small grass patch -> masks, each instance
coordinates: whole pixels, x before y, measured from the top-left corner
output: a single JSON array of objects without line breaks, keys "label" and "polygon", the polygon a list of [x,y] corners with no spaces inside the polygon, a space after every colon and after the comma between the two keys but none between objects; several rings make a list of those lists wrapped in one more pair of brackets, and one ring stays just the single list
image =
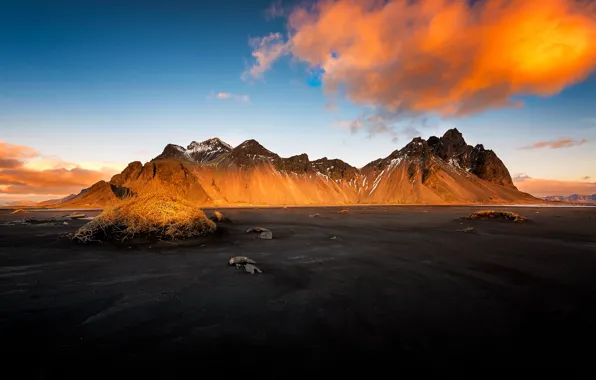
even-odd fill
[{"label": "small grass patch", "polygon": [[95,241],[110,240],[123,241],[137,237],[144,237],[162,240],[174,240],[198,237],[216,231],[216,224],[207,218],[200,208],[180,196],[163,192],[152,192],[137,196],[131,197],[105,210],[91,221],[79,229],[73,236],[73,240],[84,243]]},{"label": "small grass patch", "polygon": [[464,219],[475,220],[502,220],[511,221],[519,223],[526,222],[528,221],[528,219],[518,214],[512,212],[506,211],[482,210],[483,211],[478,211],[471,214]]},{"label": "small grass patch", "polygon": [[221,222],[225,220],[224,214],[218,211],[216,211],[211,215],[210,220],[211,220],[215,222]]}]

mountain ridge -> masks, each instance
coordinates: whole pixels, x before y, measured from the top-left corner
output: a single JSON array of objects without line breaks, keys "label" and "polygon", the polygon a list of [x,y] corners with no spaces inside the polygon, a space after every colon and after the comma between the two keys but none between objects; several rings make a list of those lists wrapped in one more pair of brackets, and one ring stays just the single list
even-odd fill
[{"label": "mountain ridge", "polygon": [[[234,148],[217,138],[213,138],[200,142],[194,141],[185,148],[179,145],[167,144],[162,153],[146,164],[135,161],[109,181],[85,193],[86,205],[99,203],[89,201],[95,191],[98,198],[107,201],[143,192],[150,188],[167,188],[203,205],[312,205],[335,204],[428,204],[540,202],[537,198],[517,190],[506,167],[492,150],[487,150],[480,144],[473,147],[465,142],[462,134],[456,129],[450,129],[441,137],[432,136],[427,140],[417,137],[402,148],[394,151],[384,158],[377,159],[359,169],[339,159],[322,158],[311,161],[306,153],[284,158],[269,150],[255,140],[246,140]],[[78,196],[60,205],[75,206],[81,203]]]},{"label": "mountain ridge", "polygon": [[574,203],[587,204],[596,204],[596,194],[589,195],[589,194],[572,194],[568,196],[554,195],[542,197],[541,198],[547,201],[556,202]]}]

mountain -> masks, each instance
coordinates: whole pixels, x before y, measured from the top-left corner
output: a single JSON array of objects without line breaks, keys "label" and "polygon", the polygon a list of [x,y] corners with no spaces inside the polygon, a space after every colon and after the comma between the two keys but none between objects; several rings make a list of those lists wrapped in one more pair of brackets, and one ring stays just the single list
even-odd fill
[{"label": "mountain", "polygon": [[558,195],[542,197],[542,199],[549,201],[560,202],[574,203],[589,204],[596,204],[596,194],[586,195],[573,194],[568,196],[562,196]]},{"label": "mountain", "polygon": [[57,199],[53,199],[40,202],[36,204],[37,206],[41,206],[48,207],[46,206],[58,205],[67,202],[81,194],[81,193],[77,194],[71,194],[65,197]]},{"label": "mountain", "polygon": [[232,149],[232,147],[218,138],[213,138],[200,142],[193,141],[185,149],[181,146],[173,144],[168,144],[160,155],[153,159],[152,161],[167,159],[169,158],[185,160],[197,163],[206,163],[214,160],[224,154],[229,153]]},{"label": "mountain", "polygon": [[148,163],[133,162],[108,182],[102,181],[76,197],[61,204],[61,207],[85,206],[106,204],[130,195],[158,189],[173,191],[202,205],[295,205],[390,204],[540,203],[538,199],[517,190],[505,165],[492,150],[486,150],[483,145],[469,146],[458,129],[451,129],[441,137],[415,138],[403,148],[358,169],[341,160],[324,158],[311,161],[306,153],[284,158],[269,150],[255,140],[248,140],[233,148],[216,137],[199,143],[193,141],[187,148],[169,143],[161,154]]},{"label": "mountain", "polygon": [[19,201],[11,201],[5,202],[1,205],[3,206],[14,207],[31,207],[36,206],[37,203],[33,201],[27,200],[23,200]]}]

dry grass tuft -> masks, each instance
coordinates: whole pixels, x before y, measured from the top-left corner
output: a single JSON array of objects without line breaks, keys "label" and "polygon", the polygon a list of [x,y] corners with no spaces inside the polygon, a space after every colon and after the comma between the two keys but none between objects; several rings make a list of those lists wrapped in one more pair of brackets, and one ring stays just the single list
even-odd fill
[{"label": "dry grass tuft", "polygon": [[79,229],[73,236],[73,240],[85,243],[93,241],[110,240],[122,241],[136,237],[151,237],[163,240],[173,240],[197,237],[215,231],[216,227],[215,223],[208,219],[199,207],[177,195],[163,192],[156,191],[127,199],[105,210],[91,221]]},{"label": "dry grass tuft", "polygon": [[28,213],[27,211],[22,209],[17,209],[19,210],[15,210],[10,213],[12,214],[23,214]]},{"label": "dry grass tuft", "polygon": [[528,221],[528,219],[518,214],[512,212],[504,211],[482,210],[483,211],[478,211],[471,214],[466,219],[477,220],[485,220],[489,219],[500,220],[506,220],[516,222],[524,222]]},{"label": "dry grass tuft", "polygon": [[338,214],[348,214],[351,212],[347,209],[343,209],[339,211]]},{"label": "dry grass tuft", "polygon": [[215,222],[220,222],[224,221],[225,217],[224,216],[221,212],[217,211],[216,211],[211,215],[210,220],[211,220]]}]

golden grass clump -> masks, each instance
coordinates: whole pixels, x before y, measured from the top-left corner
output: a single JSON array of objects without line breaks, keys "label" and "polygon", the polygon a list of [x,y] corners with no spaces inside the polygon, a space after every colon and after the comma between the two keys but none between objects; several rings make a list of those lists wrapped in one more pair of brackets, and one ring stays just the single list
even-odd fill
[{"label": "golden grass clump", "polygon": [[23,214],[27,213],[27,211],[22,209],[18,209],[13,211],[12,210],[11,214]]},{"label": "golden grass clump", "polygon": [[343,209],[339,211],[338,214],[348,214],[351,212],[347,209]]},{"label": "golden grass clump", "polygon": [[99,215],[78,230],[73,236],[73,240],[85,243],[92,241],[111,240],[122,241],[136,237],[150,237],[162,240],[173,240],[197,237],[215,231],[216,227],[215,223],[207,218],[200,208],[180,196],[163,192],[152,192],[132,197],[106,209]]},{"label": "golden grass clump", "polygon": [[528,221],[528,219],[518,214],[512,212],[506,211],[482,210],[483,211],[478,211],[471,214],[466,219],[479,220],[496,219],[513,221],[514,222],[524,222]]}]

